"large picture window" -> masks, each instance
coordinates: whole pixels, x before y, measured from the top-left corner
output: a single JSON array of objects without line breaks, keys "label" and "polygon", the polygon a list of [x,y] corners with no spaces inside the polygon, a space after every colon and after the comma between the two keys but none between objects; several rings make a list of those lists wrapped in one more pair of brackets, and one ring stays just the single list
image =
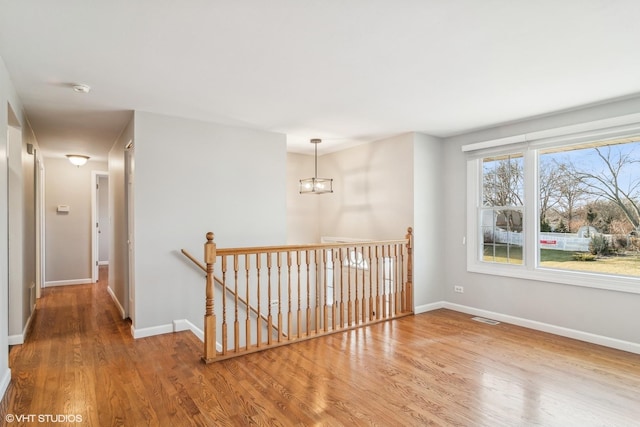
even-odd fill
[{"label": "large picture window", "polygon": [[568,138],[553,144],[548,141],[519,143],[511,148],[504,147],[479,150],[471,155],[468,164],[469,207],[468,214],[469,241],[468,254],[468,269],[472,271],[623,290],[640,293],[640,135],[598,139]]},{"label": "large picture window", "polygon": [[540,150],[538,184],[540,201],[538,208],[540,221],[539,230],[539,266],[544,267],[617,275],[640,276],[640,242],[638,234],[640,227],[640,138],[626,138],[619,140],[613,140],[552,149]]}]

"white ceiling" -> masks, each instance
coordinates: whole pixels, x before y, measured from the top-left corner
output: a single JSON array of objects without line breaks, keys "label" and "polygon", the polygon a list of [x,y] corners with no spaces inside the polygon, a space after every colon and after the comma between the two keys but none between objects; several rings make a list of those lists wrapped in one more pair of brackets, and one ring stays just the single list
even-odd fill
[{"label": "white ceiling", "polygon": [[[289,151],[312,152],[309,138],[322,137],[321,153],[413,130],[441,137],[615,98],[640,94],[640,0],[226,0],[109,0],[0,0],[0,51],[45,156],[76,152],[103,159],[134,109],[277,132],[287,134]],[[89,95],[74,93],[69,86],[81,82],[93,87]]]}]

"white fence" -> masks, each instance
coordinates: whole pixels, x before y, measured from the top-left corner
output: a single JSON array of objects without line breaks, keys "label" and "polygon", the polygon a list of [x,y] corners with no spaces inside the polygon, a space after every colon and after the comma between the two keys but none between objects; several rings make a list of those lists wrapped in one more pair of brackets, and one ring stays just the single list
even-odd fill
[{"label": "white fence", "polygon": [[[539,233],[539,240],[540,248],[579,252],[585,252],[589,251],[589,245],[591,241],[591,237],[581,237],[576,233],[558,233],[546,232],[544,233]],[[491,232],[494,242],[507,244],[517,246],[523,246],[523,233],[519,232],[512,232],[497,228],[485,233],[485,237],[490,237],[486,235]]]},{"label": "white fence", "polygon": [[591,241],[591,237],[581,237],[577,234],[571,233],[540,233],[539,238],[540,248],[579,252],[585,252],[589,251],[589,244]]}]

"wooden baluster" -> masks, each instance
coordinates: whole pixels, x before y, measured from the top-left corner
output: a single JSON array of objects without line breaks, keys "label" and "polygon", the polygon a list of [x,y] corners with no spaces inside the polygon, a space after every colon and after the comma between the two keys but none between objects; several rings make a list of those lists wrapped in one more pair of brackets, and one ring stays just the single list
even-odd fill
[{"label": "wooden baluster", "polygon": [[311,319],[310,296],[310,257],[309,250],[305,250],[306,272],[307,279],[306,286],[306,335],[309,336],[311,331]]},{"label": "wooden baluster", "polygon": [[369,264],[369,294],[368,303],[369,307],[368,318],[371,322],[374,318],[375,313],[374,309],[373,286],[373,279],[374,265],[372,259],[372,255],[373,249],[370,245],[367,252]]},{"label": "wooden baluster", "polygon": [[394,272],[395,268],[393,256],[391,249],[391,245],[387,245],[387,255],[389,268],[388,273],[388,282],[389,284],[387,292],[388,297],[387,304],[388,302],[387,311],[387,317],[392,317],[393,313],[394,294],[393,290],[394,282]]},{"label": "wooden baluster", "polygon": [[412,229],[410,226],[407,231],[406,240],[407,238],[407,273],[406,292],[405,296],[406,300],[406,306],[408,311],[412,312],[414,311],[413,302],[413,294],[412,296],[413,288],[413,282],[412,284],[413,276],[413,260],[412,256],[413,240],[413,236]]},{"label": "wooden baluster", "polygon": [[[375,249],[376,271],[376,307],[375,305],[376,320],[381,318],[380,283],[380,274],[381,270],[380,259],[380,246],[376,244]],[[381,268],[384,269],[384,263]]]},{"label": "wooden baluster", "polygon": [[257,286],[256,293],[257,291],[257,311],[258,311],[256,319],[256,331],[257,337],[256,344],[258,348],[262,346],[262,317],[261,302],[261,298],[260,287],[261,289],[260,280],[261,258],[261,254],[257,252],[256,256]]},{"label": "wooden baluster", "polygon": [[387,281],[388,273],[388,258],[385,250],[387,246],[383,244],[382,248],[383,268],[383,283],[382,290],[383,288],[382,295],[382,319],[387,317],[388,291],[388,285]]},{"label": "wooden baluster", "polygon": [[329,325],[328,306],[327,302],[328,296],[328,290],[327,267],[327,250],[322,248],[322,257],[323,261],[322,265],[323,265],[322,269],[323,273],[324,302],[323,307],[323,318],[324,324],[323,329],[326,333],[329,329]]},{"label": "wooden baluster", "polygon": [[365,267],[366,263],[365,259],[365,245],[361,249],[362,261],[361,265],[362,271],[362,278],[361,282],[362,286],[361,298],[361,321],[365,324],[367,320],[366,301],[366,277],[365,273],[366,271]]},{"label": "wooden baluster", "polygon": [[223,310],[222,333],[222,354],[226,355],[228,348],[228,339],[227,308],[226,310],[227,303],[226,299],[227,285],[226,279],[227,265],[227,257],[222,255],[222,300]]},{"label": "wooden baluster", "polygon": [[333,279],[333,298],[334,300],[332,306],[332,328],[333,330],[337,329],[338,323],[337,313],[338,307],[338,277],[339,251],[334,248],[331,253],[333,267],[332,271]]},{"label": "wooden baluster", "polygon": [[249,350],[251,346],[251,337],[250,330],[251,332],[250,311],[250,281],[249,277],[250,269],[250,261],[249,254],[245,254],[245,270],[246,274],[245,281],[246,289],[245,293],[246,305],[246,315],[245,328],[246,350]]},{"label": "wooden baluster", "polygon": [[315,307],[314,314],[315,312],[314,326],[314,330],[317,335],[320,331],[321,326],[320,325],[320,265],[318,253],[317,249],[313,251],[313,261],[316,267],[315,293],[316,293],[315,303]]},{"label": "wooden baluster", "polygon": [[287,250],[287,266],[288,282],[287,280],[288,286],[288,321],[287,326],[288,326],[287,330],[288,340],[293,336],[292,331],[292,311],[291,288],[291,266],[292,262],[291,257],[291,252]]},{"label": "wooden baluster", "polygon": [[395,243],[394,248],[394,254],[395,262],[394,260],[395,270],[395,278],[394,282],[395,296],[395,316],[401,312],[401,295],[400,291],[402,282],[401,273],[403,266],[400,261],[399,250],[399,245]]},{"label": "wooden baluster", "polygon": [[213,241],[215,235],[211,232],[207,232],[206,237],[207,241],[204,246],[204,255],[206,266],[206,305],[204,321],[204,352],[203,359],[206,363],[214,360],[216,356],[216,318],[214,310],[214,267],[216,256],[216,245]]},{"label": "wooden baluster", "polygon": [[403,313],[406,311],[406,304],[405,281],[405,267],[406,269],[405,260],[405,250],[404,245],[399,245],[400,267],[401,265],[400,272],[400,302],[401,300],[400,308],[400,312]]},{"label": "wooden baluster", "polygon": [[301,251],[296,251],[297,275],[297,318],[296,316],[297,324],[297,338],[300,338],[302,335],[301,331],[302,325],[301,296],[301,273],[300,275],[301,267]]},{"label": "wooden baluster", "polygon": [[342,255],[343,248],[338,248],[336,255],[336,259],[338,262],[334,264],[333,268],[338,267],[338,275],[341,279],[333,283],[333,290],[334,294],[339,289],[340,297],[339,295],[340,303],[338,306],[338,317],[341,319],[339,324],[341,329],[344,328],[344,272],[342,268],[342,263],[344,259]]},{"label": "wooden baluster", "polygon": [[355,248],[351,253],[349,248],[347,248],[347,258],[345,259],[347,263],[347,326],[351,326],[353,319],[352,301],[351,296],[352,292],[351,277],[351,264],[352,264],[350,255],[355,252]]},{"label": "wooden baluster", "polygon": [[[353,252],[354,258],[353,262],[354,264],[354,281],[355,299],[354,303],[355,307],[355,317],[354,315],[355,324],[358,325],[360,317],[359,313],[360,309],[359,297],[358,284],[358,252],[355,246]],[[350,262],[351,265],[351,259]]]},{"label": "wooden baluster", "polygon": [[272,253],[266,253],[267,259],[268,281],[268,308],[267,329],[268,333],[267,344],[270,345],[272,344],[272,335],[273,335],[272,331],[273,325],[271,300],[272,296],[272,283],[271,279],[272,263]]},{"label": "wooden baluster", "polygon": [[238,257],[237,253],[234,257],[234,290],[235,294],[234,299],[234,350],[237,354],[239,351],[239,315],[238,308],[239,304],[238,285],[238,273],[239,269],[238,262]]},{"label": "wooden baluster", "polygon": [[278,280],[278,342],[281,342],[283,337],[283,323],[282,310],[281,279],[281,275],[282,257],[280,252],[277,252],[277,258]]}]

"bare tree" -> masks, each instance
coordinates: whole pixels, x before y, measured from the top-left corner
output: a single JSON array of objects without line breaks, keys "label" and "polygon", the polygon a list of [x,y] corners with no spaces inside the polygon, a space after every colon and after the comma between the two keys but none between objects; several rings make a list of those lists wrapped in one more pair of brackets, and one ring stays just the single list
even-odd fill
[{"label": "bare tree", "polygon": [[519,207],[523,205],[524,193],[524,164],[522,155],[510,156],[485,160],[483,167],[483,202],[484,206],[502,207],[506,208],[498,211],[498,221],[504,221],[508,230],[515,231],[522,231],[522,215],[521,211],[512,209],[505,209],[509,207]]},{"label": "bare tree", "polygon": [[585,191],[589,194],[609,200],[618,206],[635,230],[640,230],[640,176],[637,172],[640,159],[632,157],[630,153],[626,153],[622,150],[612,150],[611,146],[593,148],[601,162],[602,169],[598,172],[594,170],[588,171],[584,170],[576,171],[576,176],[585,186]]},{"label": "bare tree", "polygon": [[541,162],[539,169],[539,177],[538,181],[539,185],[539,195],[540,203],[539,207],[540,223],[542,224],[546,222],[550,211],[552,209],[559,203],[559,190],[562,173],[561,165],[555,161],[549,162]]},{"label": "bare tree", "polygon": [[560,163],[558,166],[558,178],[557,183],[558,199],[558,203],[561,207],[567,220],[567,224],[568,232],[572,232],[572,222],[575,210],[579,202],[583,197],[585,193],[585,185],[579,177],[579,172],[577,172],[572,164]]},{"label": "bare tree", "polygon": [[483,201],[485,205],[496,206],[522,206],[523,202],[524,175],[523,166],[523,156],[515,157],[510,157],[485,162],[485,169],[483,175]]}]

